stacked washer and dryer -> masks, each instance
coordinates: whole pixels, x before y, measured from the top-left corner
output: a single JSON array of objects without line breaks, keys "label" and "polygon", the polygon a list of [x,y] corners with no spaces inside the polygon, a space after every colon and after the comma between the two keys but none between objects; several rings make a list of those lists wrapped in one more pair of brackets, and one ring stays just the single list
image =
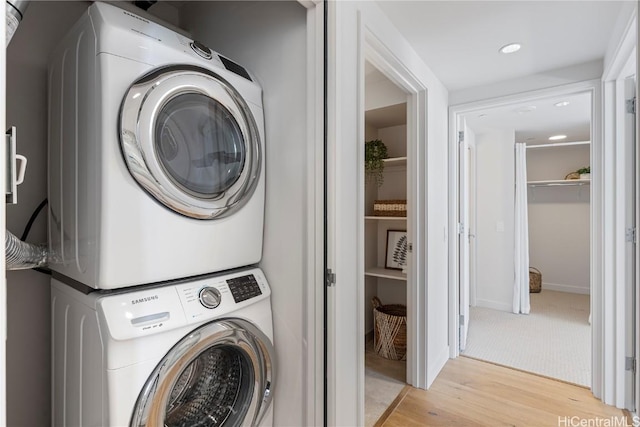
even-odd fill
[{"label": "stacked washer and dryer", "polygon": [[220,426],[271,425],[275,370],[270,289],[263,272],[255,266],[261,260],[264,213],[264,130],[261,88],[246,69],[195,41],[130,12],[106,3],[93,3],[53,53],[49,69],[49,245],[54,258],[52,267],[53,373],[53,424],[57,426]]}]

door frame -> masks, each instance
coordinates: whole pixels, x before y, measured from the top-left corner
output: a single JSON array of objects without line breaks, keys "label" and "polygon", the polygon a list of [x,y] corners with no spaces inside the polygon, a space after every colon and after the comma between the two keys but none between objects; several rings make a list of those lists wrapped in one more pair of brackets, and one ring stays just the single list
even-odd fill
[{"label": "door frame", "polygon": [[[603,251],[596,249],[602,247],[605,229],[602,217],[604,173],[602,166],[603,161],[602,144],[601,84],[598,79],[555,87],[452,106],[449,110],[450,139],[449,144],[449,159],[450,169],[449,178],[450,228],[453,232],[457,232],[457,224],[460,220],[459,199],[458,167],[459,163],[457,138],[459,117],[481,110],[525,102],[532,102],[551,97],[587,93],[591,95],[592,114],[591,129],[592,140],[591,147],[591,161],[594,168],[591,189],[591,234],[592,238],[591,263],[591,295],[601,295],[603,291],[603,271],[605,261]],[[449,290],[450,320],[449,325],[450,357],[454,358],[460,356],[460,349],[458,337],[460,309],[458,305],[459,297],[459,239],[453,237],[449,242],[450,271]],[[602,314],[603,310],[603,298],[595,303],[593,297],[591,301],[592,323],[592,365],[592,388],[597,397],[601,389],[601,382],[596,380],[604,370],[603,346],[601,337],[604,329]]]},{"label": "door frame", "polygon": [[[604,71],[602,79],[603,131],[603,170],[604,180],[603,195],[605,202],[601,212],[604,217],[603,226],[603,251],[601,255],[604,260],[603,283],[614,283],[614,286],[605,287],[603,295],[605,299],[603,317],[606,327],[601,336],[603,372],[599,378],[593,378],[600,381],[600,394],[593,393],[608,404],[633,410],[638,408],[633,400],[627,385],[628,373],[626,366],[627,348],[635,348],[636,365],[638,361],[638,338],[635,343],[628,343],[629,331],[634,314],[627,311],[632,308],[624,306],[629,286],[638,286],[637,268],[635,283],[629,283],[625,254],[628,243],[625,238],[625,230],[630,224],[626,223],[625,210],[630,202],[625,183],[628,179],[625,165],[626,147],[626,136],[624,130],[625,111],[624,80],[628,73],[632,62],[636,62],[637,40],[637,7],[630,16],[615,52]],[[635,377],[635,390],[639,387],[638,375]],[[619,306],[627,309],[616,311]]]},{"label": "door frame", "polygon": [[[602,79],[604,114],[604,147],[610,169],[606,177],[611,183],[607,197],[610,207],[605,212],[609,217],[612,224],[606,243],[608,248],[607,253],[611,253],[609,261],[614,264],[604,272],[606,283],[614,283],[609,304],[613,307],[623,308],[629,287],[634,286],[638,289],[637,268],[634,283],[631,283],[625,261],[625,252],[629,244],[625,237],[625,229],[630,226],[638,226],[637,198],[626,190],[628,177],[625,165],[627,153],[625,129],[626,110],[625,105],[624,80],[638,60],[637,47],[637,7],[629,20],[613,57],[604,71]],[[604,338],[605,360],[611,360],[610,364],[604,366],[609,369],[607,377],[602,379],[605,386],[603,393],[603,401],[624,409],[638,410],[636,392],[635,401],[629,395],[639,389],[638,375],[635,376],[635,385],[628,382],[628,372],[625,359],[631,349],[635,350],[635,361],[638,362],[638,340],[636,335],[635,343],[628,343],[629,328],[637,319],[639,306],[636,292],[636,303],[625,310],[618,310],[617,315],[607,319],[612,333]],[[628,198],[636,198],[636,213],[635,224],[626,223],[625,210],[629,204],[634,202]],[[636,67],[636,91],[638,69]],[[636,260],[639,253],[636,249]],[[638,178],[636,170],[636,183]]]},{"label": "door frame", "polygon": [[427,100],[428,90],[411,69],[415,64],[403,62],[403,55],[399,55],[390,47],[401,41],[373,4],[343,2],[328,2],[328,26],[331,34],[336,31],[336,37],[329,37],[328,93],[327,192],[327,266],[335,275],[336,283],[327,289],[327,414],[326,425],[364,425],[365,375],[364,350],[365,346],[364,301],[364,118],[365,111],[364,96],[365,58],[407,94],[407,179],[416,184],[408,189],[408,216],[407,229],[413,240],[408,276],[414,278],[407,282],[407,381],[414,386],[426,388],[430,373],[427,361],[426,234],[427,225],[425,184],[427,175]]},{"label": "door frame", "polygon": [[[426,302],[420,292],[426,280],[426,265],[418,261],[425,252],[425,241],[422,224],[416,220],[423,212],[426,195],[419,192],[419,182],[425,182],[426,178],[425,168],[421,164],[421,160],[424,156],[425,148],[420,142],[426,133],[426,123],[420,121],[419,113],[426,107],[420,102],[426,100],[426,89],[414,79],[406,67],[395,58],[390,50],[367,28],[364,35],[364,50],[360,62],[360,75],[364,83],[364,61],[368,61],[406,94],[407,110],[407,233],[412,249],[409,255],[407,278],[407,359],[406,382],[417,387],[424,383],[420,367],[426,366],[426,354],[422,351],[426,346],[426,332],[420,327],[425,321],[417,319],[424,317]],[[360,188],[364,188],[364,103],[364,88],[360,92],[361,121],[359,125],[362,138],[358,171],[358,175],[362,180]],[[358,269],[359,280],[358,285],[360,295],[364,295],[364,246],[360,240],[358,251],[359,264]],[[364,191],[358,197],[359,228],[364,236],[365,214]],[[359,325],[358,337],[364,337],[366,332],[364,322]],[[360,297],[361,313],[358,318],[364,319],[364,300]],[[364,373],[364,356],[361,361]]]}]

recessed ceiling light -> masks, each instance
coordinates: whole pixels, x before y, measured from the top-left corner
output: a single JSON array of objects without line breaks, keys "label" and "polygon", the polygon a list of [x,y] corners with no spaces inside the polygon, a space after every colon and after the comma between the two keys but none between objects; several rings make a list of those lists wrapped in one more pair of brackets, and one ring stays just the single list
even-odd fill
[{"label": "recessed ceiling light", "polygon": [[558,102],[554,104],[554,106],[559,107],[563,107],[568,105],[571,103],[568,101],[560,101],[562,102]]},{"label": "recessed ceiling light", "polygon": [[565,139],[568,137],[565,135],[555,135],[548,138],[548,139],[553,141]]},{"label": "recessed ceiling light", "polygon": [[499,49],[499,52],[504,54],[508,54],[516,52],[520,50],[521,48],[521,44],[517,43],[512,43],[504,46]]}]

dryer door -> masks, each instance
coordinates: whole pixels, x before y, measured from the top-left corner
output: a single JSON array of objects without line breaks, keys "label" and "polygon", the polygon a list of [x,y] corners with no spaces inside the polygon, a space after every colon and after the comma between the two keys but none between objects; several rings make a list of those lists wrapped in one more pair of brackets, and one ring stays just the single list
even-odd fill
[{"label": "dryer door", "polygon": [[122,103],[120,115],[120,143],[126,163],[132,175],[143,188],[160,202],[177,213],[197,219],[213,219],[229,215],[242,206],[252,195],[258,180],[261,164],[260,135],[253,114],[245,101],[232,85],[216,74],[203,68],[185,65],[161,68],[141,78],[130,87]]},{"label": "dryer door", "polygon": [[200,426],[205,427],[226,426],[257,426],[270,406],[273,391],[274,365],[274,355],[270,340],[258,329],[249,322],[239,319],[223,319],[205,325],[195,330],[175,345],[160,362],[147,381],[137,400],[131,422],[130,427],[155,427]]}]

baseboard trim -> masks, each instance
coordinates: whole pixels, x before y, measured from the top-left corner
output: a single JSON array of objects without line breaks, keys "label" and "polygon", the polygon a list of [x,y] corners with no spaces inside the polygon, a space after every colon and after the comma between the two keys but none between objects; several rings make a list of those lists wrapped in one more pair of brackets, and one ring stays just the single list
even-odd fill
[{"label": "baseboard trim", "polygon": [[557,284],[542,282],[542,290],[547,290],[579,294],[584,294],[589,295],[591,289],[572,285]]},{"label": "baseboard trim", "polygon": [[493,301],[489,300],[477,299],[477,307],[487,308],[492,309],[503,311],[511,312],[513,308],[511,304],[506,304],[501,302]]}]

